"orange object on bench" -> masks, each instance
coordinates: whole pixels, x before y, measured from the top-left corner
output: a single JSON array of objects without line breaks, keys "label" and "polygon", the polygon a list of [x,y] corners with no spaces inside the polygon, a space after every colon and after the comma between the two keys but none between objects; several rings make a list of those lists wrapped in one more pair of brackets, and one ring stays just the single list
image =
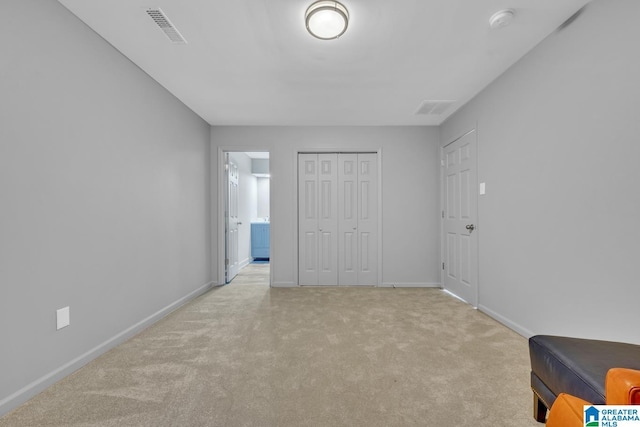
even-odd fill
[{"label": "orange object on bench", "polygon": [[[606,404],[611,405],[640,405],[640,371],[631,369],[621,368],[612,368],[607,373],[605,386],[606,398]],[[549,413],[546,425],[548,427],[583,427],[584,405],[590,405],[590,403],[574,396],[569,395],[565,393],[561,393],[554,403]]]}]

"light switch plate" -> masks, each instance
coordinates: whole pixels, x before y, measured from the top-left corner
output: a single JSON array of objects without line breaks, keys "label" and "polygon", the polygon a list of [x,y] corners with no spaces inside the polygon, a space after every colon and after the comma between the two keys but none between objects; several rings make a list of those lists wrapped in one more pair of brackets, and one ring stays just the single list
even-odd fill
[{"label": "light switch plate", "polygon": [[70,325],[70,310],[69,306],[57,310],[56,314],[57,316],[57,330],[59,330],[65,327]]}]

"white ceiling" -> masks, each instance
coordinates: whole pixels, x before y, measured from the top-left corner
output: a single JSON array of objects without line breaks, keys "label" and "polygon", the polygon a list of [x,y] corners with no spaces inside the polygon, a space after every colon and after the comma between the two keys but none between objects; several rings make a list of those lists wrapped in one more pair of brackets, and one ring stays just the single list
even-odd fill
[{"label": "white ceiling", "polygon": [[[438,125],[531,49],[590,0],[343,0],[351,18],[348,30],[340,39],[329,41],[318,40],[308,34],[304,24],[304,14],[311,0],[58,0],[105,39],[199,115],[212,125]],[[146,13],[147,8],[161,8],[188,43],[172,44]],[[456,100],[454,104],[441,115],[415,115],[423,100]],[[492,30],[487,22],[493,13],[504,8],[512,8],[517,16],[510,27]]]}]

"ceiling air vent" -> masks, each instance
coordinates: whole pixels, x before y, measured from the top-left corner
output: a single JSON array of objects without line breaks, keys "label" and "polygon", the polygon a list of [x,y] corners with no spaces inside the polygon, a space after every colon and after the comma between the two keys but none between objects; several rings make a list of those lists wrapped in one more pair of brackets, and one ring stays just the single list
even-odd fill
[{"label": "ceiling air vent", "polygon": [[147,13],[165,34],[173,43],[182,44],[186,44],[187,42],[177,29],[166,16],[161,9],[157,8],[158,9],[147,9]]},{"label": "ceiling air vent", "polygon": [[457,101],[449,100],[424,100],[418,109],[415,114],[418,115],[439,115],[446,111],[446,110]]}]

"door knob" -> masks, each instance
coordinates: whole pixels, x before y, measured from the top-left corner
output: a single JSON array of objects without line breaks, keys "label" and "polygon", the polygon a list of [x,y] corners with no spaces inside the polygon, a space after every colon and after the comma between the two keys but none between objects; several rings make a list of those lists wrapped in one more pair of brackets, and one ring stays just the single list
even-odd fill
[{"label": "door knob", "polygon": [[468,226],[467,224],[465,228],[471,233],[475,228],[476,227],[472,224],[469,224]]},{"label": "door knob", "polygon": [[238,225],[242,225],[242,222],[238,221],[237,223]]}]

